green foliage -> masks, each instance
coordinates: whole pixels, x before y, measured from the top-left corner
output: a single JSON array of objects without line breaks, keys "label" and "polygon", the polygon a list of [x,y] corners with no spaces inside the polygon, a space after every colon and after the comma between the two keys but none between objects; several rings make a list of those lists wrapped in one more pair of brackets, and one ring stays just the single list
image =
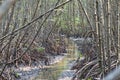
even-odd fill
[{"label": "green foliage", "polygon": [[92,80],[92,78],[88,78],[87,80]]},{"label": "green foliage", "polygon": [[45,48],[43,47],[36,47],[38,48],[34,48],[39,52],[44,52],[45,50]]},{"label": "green foliage", "polygon": [[20,78],[20,75],[17,73],[16,73],[13,75],[17,78]]},{"label": "green foliage", "polygon": [[61,21],[61,27],[65,29],[66,27],[67,29],[66,22],[67,21],[61,20]]},{"label": "green foliage", "polygon": [[75,25],[78,26],[76,25],[81,24],[82,21],[81,18],[77,17],[75,19]]},{"label": "green foliage", "polygon": [[56,41],[60,41],[59,37],[58,39],[57,37]]},{"label": "green foliage", "polygon": [[83,56],[80,51],[78,51],[78,55],[79,57],[83,57]]}]

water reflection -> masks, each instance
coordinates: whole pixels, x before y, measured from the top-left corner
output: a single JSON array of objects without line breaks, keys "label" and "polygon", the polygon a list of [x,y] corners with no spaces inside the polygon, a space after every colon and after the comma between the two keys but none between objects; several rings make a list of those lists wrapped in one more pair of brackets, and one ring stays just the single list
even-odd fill
[{"label": "water reflection", "polygon": [[39,76],[34,80],[57,80],[60,75],[62,71],[68,68],[69,68],[68,63],[69,63],[74,60],[77,59],[78,54],[77,47],[74,43],[73,41],[67,40],[66,40],[68,45],[66,46],[68,46],[67,49],[67,56],[63,57],[65,58],[59,62],[55,64],[49,66],[53,66],[49,68],[48,66],[45,70],[44,68],[42,71],[41,70]]}]

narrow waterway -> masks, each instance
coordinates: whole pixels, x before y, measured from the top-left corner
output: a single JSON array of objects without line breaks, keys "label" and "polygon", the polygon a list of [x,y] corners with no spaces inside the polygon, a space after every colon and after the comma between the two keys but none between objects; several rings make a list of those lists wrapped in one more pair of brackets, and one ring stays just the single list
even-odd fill
[{"label": "narrow waterway", "polygon": [[38,77],[37,76],[35,80],[58,80],[58,79],[61,75],[63,72],[64,71],[68,69],[70,69],[71,65],[77,58],[79,54],[79,52],[75,43],[71,40],[66,40],[68,45],[67,46],[67,52],[65,57],[60,61],[59,62],[49,66],[47,68],[43,69],[42,68],[42,72],[41,70]]}]

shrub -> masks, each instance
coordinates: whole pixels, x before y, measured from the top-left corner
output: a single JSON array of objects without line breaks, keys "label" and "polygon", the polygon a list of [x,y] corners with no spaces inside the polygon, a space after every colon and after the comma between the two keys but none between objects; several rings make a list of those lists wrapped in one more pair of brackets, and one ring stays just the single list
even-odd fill
[{"label": "shrub", "polygon": [[39,52],[40,52],[40,53],[45,51],[45,48],[43,47],[36,47],[38,48],[34,48]]}]

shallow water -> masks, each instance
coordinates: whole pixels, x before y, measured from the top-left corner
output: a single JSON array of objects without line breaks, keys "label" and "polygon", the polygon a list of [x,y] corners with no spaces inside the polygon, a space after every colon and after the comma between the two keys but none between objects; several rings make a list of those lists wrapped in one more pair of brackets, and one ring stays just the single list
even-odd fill
[{"label": "shallow water", "polygon": [[[39,76],[35,77],[37,78],[33,80],[58,80],[59,77],[60,79],[61,75],[64,77],[64,75],[62,75],[65,70],[70,69],[72,62],[76,60],[79,54],[76,44],[71,40],[67,41],[69,40],[66,40],[68,45],[67,50],[67,54],[62,60],[57,63],[51,65],[44,69],[43,68],[41,72],[40,70]],[[69,78],[69,75],[68,76]]]}]

